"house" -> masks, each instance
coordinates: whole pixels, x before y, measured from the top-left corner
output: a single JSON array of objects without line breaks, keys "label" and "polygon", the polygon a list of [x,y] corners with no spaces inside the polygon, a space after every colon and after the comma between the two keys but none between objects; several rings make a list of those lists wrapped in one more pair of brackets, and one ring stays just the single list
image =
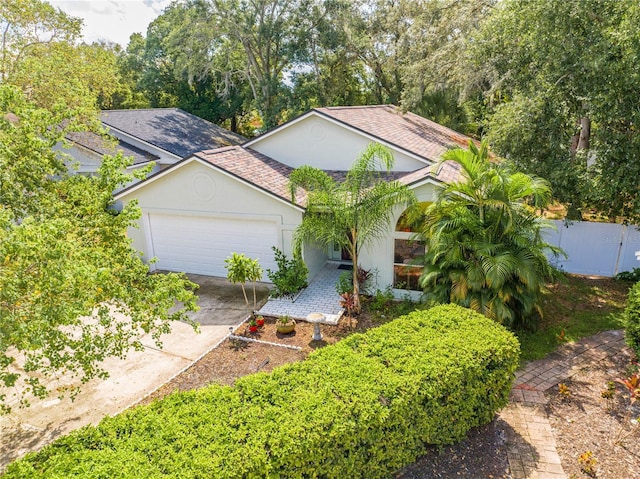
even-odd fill
[{"label": "house", "polygon": [[74,160],[76,172],[82,174],[90,174],[96,172],[102,161],[102,157],[107,154],[114,154],[120,151],[126,156],[133,157],[133,164],[127,169],[131,171],[154,162],[152,173],[158,172],[182,159],[199,151],[243,143],[247,139],[217,125],[177,108],[157,108],[159,109],[106,110],[101,112],[100,120],[112,141],[92,132],[74,132],[67,135],[69,146],[58,145],[58,149],[70,155]]},{"label": "house", "polygon": [[[433,201],[437,185],[458,178],[459,171],[454,164],[438,162],[440,156],[447,148],[468,146],[469,138],[415,114],[403,112],[392,105],[316,108],[244,144],[199,151],[117,194],[116,200],[124,202],[136,199],[143,212],[139,228],[129,231],[134,247],[143,252],[144,259],[159,258],[152,268],[226,277],[224,260],[234,251],[259,259],[263,268],[275,269],[272,245],[291,255],[293,232],[303,219],[305,202],[302,194],[292,201],[287,191],[288,178],[293,169],[302,165],[312,165],[336,175],[344,174],[369,143],[377,142],[387,146],[395,157],[395,166],[391,176],[412,189],[421,203]],[[387,234],[371,248],[361,252],[361,266],[375,271],[378,287],[394,286],[398,295],[415,288],[420,269],[408,263],[422,246],[408,241],[411,234],[402,223],[402,208],[397,208]],[[342,252],[306,244],[302,255],[313,278],[328,260],[342,261]]]}]

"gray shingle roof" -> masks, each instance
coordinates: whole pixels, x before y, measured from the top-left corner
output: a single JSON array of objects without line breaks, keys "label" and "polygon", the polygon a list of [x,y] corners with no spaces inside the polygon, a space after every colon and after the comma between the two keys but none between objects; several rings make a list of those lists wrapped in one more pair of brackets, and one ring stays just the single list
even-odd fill
[{"label": "gray shingle roof", "polygon": [[314,108],[317,113],[335,120],[414,154],[431,162],[438,161],[441,154],[450,148],[461,147],[466,148],[471,138],[439,124],[415,114],[408,112],[403,113],[398,107],[391,105],[376,105],[372,106]]},{"label": "gray shingle roof", "polygon": [[120,150],[125,157],[133,157],[133,165],[139,165],[151,161],[158,160],[157,156],[127,143],[123,141],[119,141],[111,143],[98,134],[87,131],[82,132],[73,132],[67,133],[66,138],[76,144],[102,155],[114,155]]},{"label": "gray shingle roof", "polygon": [[106,110],[101,112],[101,121],[107,126],[121,131],[136,138],[163,149],[181,158],[189,156],[199,151],[241,144],[247,139],[231,132],[208,121],[186,112],[177,108],[161,108],[155,109],[121,110]]}]

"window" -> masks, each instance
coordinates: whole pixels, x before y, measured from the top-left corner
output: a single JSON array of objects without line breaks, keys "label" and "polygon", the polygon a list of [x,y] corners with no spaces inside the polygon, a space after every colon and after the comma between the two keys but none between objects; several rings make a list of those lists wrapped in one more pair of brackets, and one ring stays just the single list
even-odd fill
[{"label": "window", "polygon": [[[424,212],[431,202],[423,202],[416,205],[417,210],[409,214],[408,210],[402,213],[397,222],[394,237],[394,274],[393,287],[397,289],[420,291],[421,289],[418,283],[420,277],[423,271],[423,267],[419,264],[419,260],[424,256],[425,250],[425,245],[424,241],[414,239],[417,228],[424,216]],[[411,222],[409,218],[415,218]]]},{"label": "window", "polygon": [[421,290],[418,281],[423,271],[423,266],[416,264],[416,260],[424,255],[425,251],[425,246],[423,241],[412,240],[408,239],[394,239],[394,282],[393,287],[397,289],[414,290]]}]

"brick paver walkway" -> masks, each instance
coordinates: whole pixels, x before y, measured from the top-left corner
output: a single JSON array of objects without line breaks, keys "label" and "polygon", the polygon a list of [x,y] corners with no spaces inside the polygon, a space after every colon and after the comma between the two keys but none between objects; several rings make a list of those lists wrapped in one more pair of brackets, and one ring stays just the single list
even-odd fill
[{"label": "brick paver walkway", "polygon": [[339,263],[327,263],[323,269],[310,283],[295,300],[283,299],[270,299],[257,313],[270,316],[279,316],[288,315],[297,320],[300,319],[305,320],[310,313],[323,313],[325,317],[325,322],[331,324],[337,324],[344,311],[340,304],[340,297],[336,290],[336,284],[340,275],[343,271],[338,269]]},{"label": "brick paver walkway", "polygon": [[565,345],[544,359],[529,363],[524,369],[517,372],[510,403],[499,415],[511,426],[506,432],[508,459],[513,479],[566,479],[556,448],[555,439],[545,411],[546,400],[544,392],[569,378],[586,367],[593,366],[609,356],[615,354],[625,347],[623,330],[603,332],[575,343]]}]

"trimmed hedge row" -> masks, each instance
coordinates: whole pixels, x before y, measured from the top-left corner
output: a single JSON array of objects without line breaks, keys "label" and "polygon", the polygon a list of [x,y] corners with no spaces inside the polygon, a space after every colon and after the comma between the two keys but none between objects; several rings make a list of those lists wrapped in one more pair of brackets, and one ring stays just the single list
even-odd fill
[{"label": "trimmed hedge row", "polygon": [[634,350],[636,355],[640,358],[640,282],[638,282],[630,289],[628,297],[627,304],[624,315],[625,337],[627,344]]},{"label": "trimmed hedge row", "polygon": [[312,353],[307,360],[239,379],[233,387],[213,386],[191,392],[174,394],[163,400],[103,420],[97,427],[86,427],[9,466],[6,478],[46,477],[51,478],[87,477],[96,478],[293,478],[312,477],[335,478],[382,478],[415,460],[423,452],[425,444],[448,444],[461,440],[470,428],[489,422],[507,402],[519,354],[519,345],[514,336],[500,325],[472,311],[451,304],[411,314],[362,334],[355,334],[338,343]]}]

